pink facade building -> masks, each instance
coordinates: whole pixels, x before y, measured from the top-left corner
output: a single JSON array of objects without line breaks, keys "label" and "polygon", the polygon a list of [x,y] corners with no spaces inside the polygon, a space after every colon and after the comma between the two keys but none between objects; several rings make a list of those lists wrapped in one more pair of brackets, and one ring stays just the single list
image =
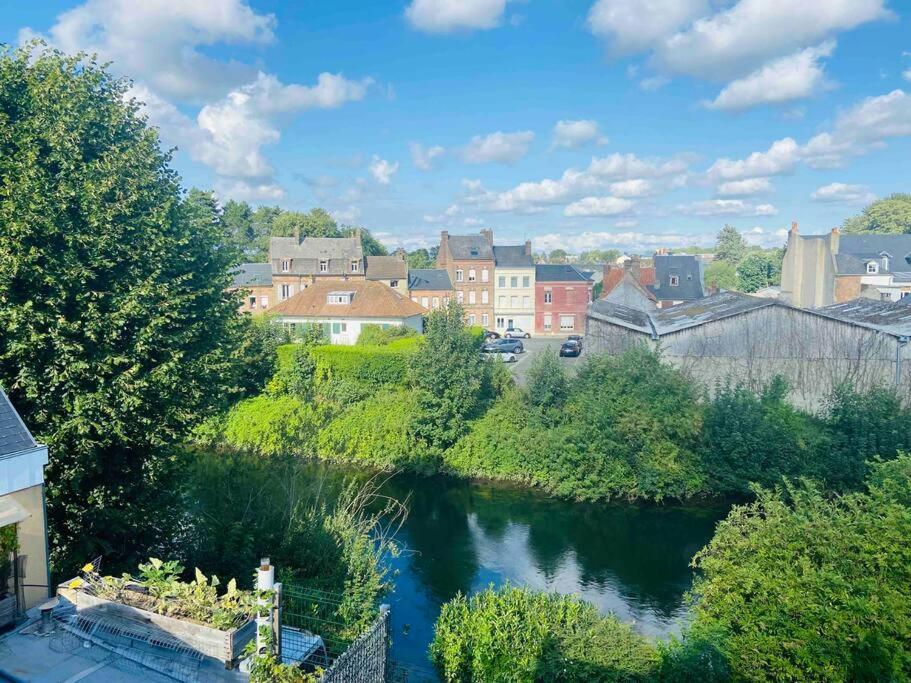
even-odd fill
[{"label": "pink facade building", "polygon": [[592,299],[593,276],[571,265],[547,264],[538,264],[535,270],[535,332],[539,334],[548,334],[563,335],[584,333],[587,308]]}]

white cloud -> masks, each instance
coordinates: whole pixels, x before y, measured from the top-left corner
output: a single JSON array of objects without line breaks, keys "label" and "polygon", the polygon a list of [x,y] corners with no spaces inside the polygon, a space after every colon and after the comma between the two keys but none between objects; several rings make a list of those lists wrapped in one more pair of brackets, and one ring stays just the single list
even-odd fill
[{"label": "white cloud", "polygon": [[[583,251],[595,249],[618,248],[625,251],[640,252],[648,252],[657,247],[682,247],[714,244],[715,234],[692,234],[641,232],[628,231],[624,232],[594,231],[587,231],[580,233],[553,232],[532,238],[534,251],[550,251],[560,247],[571,253],[579,253]],[[617,227],[626,227],[617,222]]]},{"label": "white cloud", "polygon": [[820,187],[811,193],[811,199],[820,202],[834,202],[854,204],[866,204],[876,199],[876,195],[871,192],[867,186],[855,184],[848,184],[835,182]]},{"label": "white cloud", "polygon": [[772,216],[778,213],[777,209],[769,204],[754,205],[738,199],[712,199],[693,202],[687,205],[678,206],[678,210],[684,213],[701,217],[734,215],[741,216]]},{"label": "white cloud", "polygon": [[791,55],[774,60],[743,78],[729,83],[712,102],[707,103],[708,108],[728,110],[741,110],[763,104],[779,104],[807,97],[827,87],[824,70],[819,61],[823,57],[830,57],[835,45],[834,41],[828,41],[817,47],[804,49]]},{"label": "white cloud", "polygon": [[774,229],[767,229],[760,226],[756,226],[742,233],[744,240],[748,245],[755,246],[759,246],[764,248],[779,247],[787,241],[788,230],[784,228]]},{"label": "white cloud", "polygon": [[667,161],[643,159],[629,153],[625,154],[615,153],[602,158],[593,158],[588,168],[590,173],[599,177],[614,179],[656,178],[687,173],[688,164],[680,159],[672,159]]},{"label": "white cloud", "polygon": [[613,227],[620,228],[630,228],[638,226],[638,221],[634,219],[629,219],[627,220],[620,220],[613,223]]},{"label": "white cloud", "polygon": [[902,75],[904,79],[910,82],[911,82],[911,68],[910,68],[905,71],[904,71]]},{"label": "white cloud", "polygon": [[378,184],[385,185],[390,184],[393,176],[397,173],[399,166],[398,162],[392,163],[374,154],[372,162],[369,167],[369,171]]},{"label": "white cloud", "polygon": [[239,201],[275,201],[285,198],[285,191],[281,186],[275,183],[267,182],[262,183],[252,182],[242,179],[227,179],[216,182],[216,190],[219,197],[223,199],[233,199]]},{"label": "white cloud", "polygon": [[591,196],[572,203],[564,208],[563,214],[568,217],[610,216],[625,213],[631,209],[634,205],[633,201],[610,196],[600,197]]},{"label": "white cloud", "polygon": [[652,194],[654,187],[651,181],[643,179],[632,179],[613,183],[610,186],[610,191],[612,195],[620,197],[631,197],[633,198],[644,197]]},{"label": "white cloud", "polygon": [[772,188],[770,181],[766,178],[746,178],[748,179],[725,182],[719,185],[716,189],[716,194],[723,197],[740,196],[746,196],[771,192]]},{"label": "white cloud", "polygon": [[714,162],[707,172],[709,177],[714,180],[736,180],[777,175],[790,172],[796,167],[800,157],[800,145],[792,138],[784,138],[773,143],[766,152],[754,152],[745,159],[737,160],[722,158]]},{"label": "white cloud", "polygon": [[405,11],[406,20],[416,29],[432,33],[445,33],[464,30],[490,29],[500,25],[506,5],[506,0],[413,0]]},{"label": "white cloud", "polygon": [[361,211],[358,207],[350,206],[344,209],[331,210],[330,213],[336,221],[342,224],[352,224],[358,221],[361,215]]},{"label": "white cloud", "polygon": [[511,164],[524,157],[535,136],[532,131],[523,131],[512,133],[505,133],[499,131],[485,136],[474,136],[463,151],[463,158],[467,163],[476,164],[496,162],[495,163]]},{"label": "white cloud", "polygon": [[[200,51],[220,43],[243,44],[265,44],[273,41],[274,15],[257,14],[244,0],[197,0],[193,2],[136,2],[132,0],[89,0],[83,4],[60,14],[46,37],[49,43],[70,54],[83,50],[98,54],[102,61],[111,61],[116,72],[146,83],[157,92],[183,100],[198,102],[223,95],[228,90],[249,81],[257,75],[255,67],[235,61],[220,61]],[[36,35],[31,29],[22,29],[19,37],[22,42]]]},{"label": "white cloud", "polygon": [[688,28],[670,37],[657,48],[655,63],[671,72],[712,79],[730,79],[751,72],[770,59],[786,55],[806,46],[816,44],[843,31],[852,29],[865,23],[891,16],[882,0],[818,0],[796,3],[792,0],[741,0],[733,6],[696,21]]},{"label": "white cloud", "polygon": [[438,145],[429,147],[425,147],[419,143],[411,142],[409,146],[413,164],[419,169],[423,171],[428,171],[432,170],[435,159],[443,155],[445,151],[443,147]]},{"label": "white cloud", "polygon": [[654,76],[643,79],[639,83],[639,88],[646,92],[653,92],[658,90],[666,85],[670,82],[670,79],[664,76]]},{"label": "white cloud", "polygon": [[616,55],[634,53],[650,47],[668,37],[693,20],[703,15],[709,8],[709,2],[705,0],[598,0],[590,9],[587,19],[587,25],[594,34],[607,39],[611,52]]},{"label": "white cloud", "polygon": [[553,132],[553,147],[573,148],[593,143],[600,145],[607,144],[608,138],[602,135],[597,122],[593,120],[560,120],[555,124]]}]

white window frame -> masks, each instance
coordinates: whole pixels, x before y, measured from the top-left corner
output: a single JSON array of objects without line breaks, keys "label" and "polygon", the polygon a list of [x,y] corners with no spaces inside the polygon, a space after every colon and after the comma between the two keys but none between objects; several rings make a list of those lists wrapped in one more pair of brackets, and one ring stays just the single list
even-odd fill
[{"label": "white window frame", "polygon": [[477,297],[476,296],[476,291],[471,289],[468,293],[468,304],[471,305],[475,305]]},{"label": "white window frame", "polygon": [[464,302],[464,292],[460,290],[461,291],[457,291],[456,296],[458,305],[459,304],[463,304]]},{"label": "white window frame", "polygon": [[522,308],[527,309],[531,308],[531,297],[525,294],[522,298]]},{"label": "white window frame", "polygon": [[439,308],[440,300],[438,296],[433,296],[432,299],[432,308],[435,309]]},{"label": "white window frame", "polygon": [[545,313],[543,316],[543,326],[545,330],[552,330],[552,325],[553,323],[552,318],[554,316],[550,313]]},{"label": "white window frame", "polygon": [[468,315],[468,324],[472,326],[476,324],[476,314],[472,313]]},{"label": "white window frame", "polygon": [[501,289],[506,287],[506,277],[504,276],[499,276],[498,281],[498,285]]},{"label": "white window frame", "polygon": [[485,313],[486,314],[482,314],[482,326],[486,328],[488,327],[489,323],[489,315]]},{"label": "white window frame", "polygon": [[553,291],[549,288],[544,289],[544,299],[543,303],[548,304],[552,304],[553,300]]},{"label": "white window frame", "polygon": [[280,284],[280,300],[286,300],[292,296],[293,292],[293,285],[287,284]]},{"label": "white window frame", "polygon": [[291,259],[280,259],[280,266],[281,272],[290,272],[291,264]]},{"label": "white window frame", "polygon": [[355,273],[359,272],[359,261],[357,260],[352,260],[351,263],[351,273]]},{"label": "white window frame", "polygon": [[510,288],[518,288],[518,276],[510,276]]},{"label": "white window frame", "polygon": [[475,269],[471,268],[468,271],[468,282],[475,282],[477,277],[477,274]]},{"label": "white window frame", "polygon": [[483,268],[481,272],[481,280],[484,284],[485,283],[489,282],[489,272],[487,268]]},{"label": "white window frame", "polygon": [[460,282],[460,283],[464,281],[464,271],[461,269],[456,269],[455,274],[455,276],[456,282]]},{"label": "white window frame", "polygon": [[260,297],[260,307],[264,309],[268,307],[269,299],[267,295],[264,295]]},{"label": "white window frame", "polygon": [[248,304],[250,308],[255,309],[257,306],[257,299],[255,295],[253,296],[249,296],[248,299]]},{"label": "white window frame", "polygon": [[680,279],[678,275],[670,275],[669,278],[669,286],[670,286],[674,287],[679,286]]},{"label": "white window frame", "polygon": [[[559,319],[560,329],[562,331],[571,331],[575,330],[575,315],[567,315],[561,314]],[[564,323],[567,319],[571,322],[568,325]]]},{"label": "white window frame", "polygon": [[329,268],[328,267],[328,260],[320,260],[319,263],[319,272],[324,273],[328,272]]},{"label": "white window frame", "polygon": [[422,297],[421,298],[421,305],[425,308],[429,308],[429,298],[430,297],[424,296]]},{"label": "white window frame", "polygon": [[487,289],[483,289],[481,292],[481,303],[484,304],[489,304],[489,293]]},{"label": "white window frame", "polygon": [[510,307],[511,309],[515,309],[519,307],[519,297],[516,295],[512,295],[510,298]]},{"label": "white window frame", "polygon": [[878,262],[872,261],[868,262],[866,270],[867,274],[878,274],[879,270]]},{"label": "white window frame", "polygon": [[506,307],[506,296],[501,294],[498,298],[498,307],[502,309]]}]

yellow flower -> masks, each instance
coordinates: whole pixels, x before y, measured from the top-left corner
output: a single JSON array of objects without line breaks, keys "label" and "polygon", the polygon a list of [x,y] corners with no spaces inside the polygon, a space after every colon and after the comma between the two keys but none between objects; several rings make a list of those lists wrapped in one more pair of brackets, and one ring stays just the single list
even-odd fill
[{"label": "yellow flower", "polygon": [[85,573],[93,573],[94,571],[94,566],[92,563],[88,563],[82,567],[81,571]]},{"label": "yellow flower", "polygon": [[84,583],[82,578],[77,577],[73,579],[69,582],[68,587],[74,589],[81,587]]}]

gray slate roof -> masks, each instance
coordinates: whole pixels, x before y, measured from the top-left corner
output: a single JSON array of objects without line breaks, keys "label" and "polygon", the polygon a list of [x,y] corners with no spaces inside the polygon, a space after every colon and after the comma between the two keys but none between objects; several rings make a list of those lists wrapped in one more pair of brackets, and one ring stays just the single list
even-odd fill
[{"label": "gray slate roof", "polygon": [[269,263],[241,263],[235,272],[233,284],[233,287],[272,286],[272,265]]},{"label": "gray slate roof", "polygon": [[537,264],[535,276],[537,282],[591,282],[591,275],[574,266],[561,264]]},{"label": "gray slate roof", "polygon": [[[894,271],[907,271],[911,265],[911,234],[892,235],[874,234],[850,234],[839,237],[838,253],[835,257],[837,273],[842,274],[866,274],[866,265],[871,259],[879,262],[881,273],[890,273]],[[881,259],[883,254],[887,254],[889,258],[889,269],[882,269]]]},{"label": "gray slate roof", "polygon": [[408,270],[405,259],[397,255],[386,255],[382,256],[367,256],[367,279],[375,280],[398,279],[404,279],[407,275]]},{"label": "gray slate roof", "polygon": [[862,298],[834,304],[814,310],[817,314],[848,321],[882,330],[894,335],[911,336],[911,297],[907,297],[897,302],[886,302]]},{"label": "gray slate roof", "polygon": [[336,275],[351,274],[350,263],[354,259],[362,262],[359,273],[363,274],[363,262],[364,256],[361,242],[358,237],[325,238],[313,237],[306,237],[299,241],[294,237],[272,237],[270,241],[270,256],[275,274],[280,273],[279,260],[284,259],[292,259],[290,274],[319,274],[319,260],[328,260],[328,271],[322,274]]},{"label": "gray slate roof", "polygon": [[494,257],[492,249],[486,238],[480,235],[452,235],[448,237],[449,248],[453,259],[458,260],[493,260]]},{"label": "gray slate roof", "polygon": [[526,253],[524,245],[511,246],[500,246],[494,245],[493,250],[496,267],[507,267],[520,268],[525,267],[529,268],[535,265],[532,255]]},{"label": "gray slate roof", "polygon": [[8,455],[32,449],[38,446],[5,393],[0,388],[0,456]]},{"label": "gray slate roof", "polygon": [[409,271],[408,289],[418,291],[424,290],[430,291],[452,290],[452,285],[448,271],[444,269],[414,269]]},{"label": "gray slate roof", "polygon": [[[699,257],[692,255],[655,255],[654,260],[656,282],[649,287],[659,300],[671,300],[690,301],[705,297],[704,285],[703,264]],[[670,286],[670,278],[673,274],[679,277],[679,286]]]}]

